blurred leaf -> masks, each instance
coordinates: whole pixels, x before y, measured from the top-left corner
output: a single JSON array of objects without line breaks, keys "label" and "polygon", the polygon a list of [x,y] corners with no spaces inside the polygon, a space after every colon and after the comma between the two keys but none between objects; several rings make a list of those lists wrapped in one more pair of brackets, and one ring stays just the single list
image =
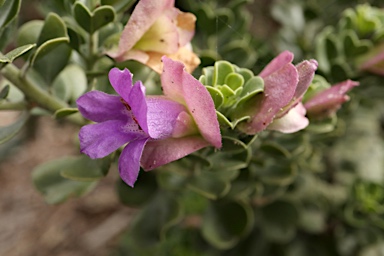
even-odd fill
[{"label": "blurred leaf", "polygon": [[38,166],[33,170],[32,175],[33,182],[37,189],[44,197],[47,203],[52,204],[62,203],[71,197],[79,197],[89,192],[96,186],[97,182],[95,181],[77,181],[64,178],[61,174],[63,171],[68,170],[76,165],[76,158],[70,157],[64,157],[66,158],[57,159],[52,161],[46,162]]},{"label": "blurred leaf", "polygon": [[17,15],[20,9],[21,1],[22,0],[6,0],[8,1],[3,2],[5,1],[0,2],[0,29],[2,29],[8,25]]},{"label": "blurred leaf", "polygon": [[128,10],[129,8],[133,6],[133,4],[137,1],[135,0],[101,0],[101,4],[104,5],[112,5],[118,14],[119,13],[124,12]]},{"label": "blurred leaf", "polygon": [[87,155],[83,155],[78,157],[68,157],[65,165],[61,167],[60,174],[65,178],[76,181],[96,181],[103,177],[105,177],[109,170],[111,162],[110,158],[106,157],[102,159],[90,159]]},{"label": "blurred leaf", "polygon": [[214,200],[225,195],[229,190],[230,188],[230,184],[229,182],[222,179],[216,174],[211,172],[203,172],[198,175],[192,178],[187,185],[188,188],[205,197]]},{"label": "blurred leaf", "polygon": [[70,64],[63,69],[58,75],[53,82],[52,86],[53,94],[57,97],[67,102],[73,102],[85,92],[87,88],[87,78],[85,73],[83,69],[79,66],[74,64]]},{"label": "blurred leaf", "polygon": [[97,7],[92,13],[85,5],[78,1],[74,7],[74,16],[77,22],[83,29],[92,34],[99,29],[104,26],[111,22],[115,19],[115,12],[113,8],[105,5]]},{"label": "blurred leaf", "polygon": [[2,144],[11,139],[22,129],[28,119],[29,115],[27,112],[23,112],[16,122],[8,126],[4,126],[0,127],[0,144]]},{"label": "blurred leaf", "polygon": [[17,45],[20,46],[24,45],[37,43],[40,34],[44,25],[44,21],[40,20],[33,20],[25,23],[19,28],[17,38]]},{"label": "blurred leaf", "polygon": [[77,113],[80,111],[76,108],[65,108],[57,110],[54,114],[54,118],[59,119],[65,117],[66,117],[75,113]]},{"label": "blurred leaf", "polygon": [[138,207],[143,206],[154,196],[156,191],[158,191],[156,180],[156,176],[152,172],[148,172],[140,171],[139,176],[134,188],[130,187],[123,180],[119,179],[116,185],[117,192],[120,200],[122,204],[132,207]]},{"label": "blurred leaf", "polygon": [[39,47],[44,43],[52,39],[59,38],[68,38],[67,29],[65,24],[63,20],[57,14],[53,13],[49,13],[47,17],[46,18],[38,39],[37,42],[37,46]]},{"label": "blurred leaf", "polygon": [[10,89],[10,85],[6,84],[8,85],[6,85],[1,89],[0,94],[0,100],[5,99],[6,99],[9,93]]},{"label": "blurred leaf", "polygon": [[12,50],[6,54],[2,56],[0,56],[0,63],[11,63],[17,58],[29,51],[37,45],[34,44],[28,44],[30,45],[25,45]]},{"label": "blurred leaf", "polygon": [[241,201],[234,201],[220,200],[211,202],[203,217],[202,230],[202,235],[210,244],[219,249],[229,249],[236,245],[242,237],[246,235],[252,228],[254,221],[254,215],[251,206]]},{"label": "blurred leaf", "polygon": [[4,4],[5,0],[0,0],[0,7]]},{"label": "blurred leaf", "polygon": [[177,224],[181,220],[182,214],[182,210],[178,201],[171,195],[164,192],[162,193],[157,193],[134,220],[131,222],[131,229],[132,239],[135,246],[144,250],[156,246],[160,242],[164,240],[168,229]]}]

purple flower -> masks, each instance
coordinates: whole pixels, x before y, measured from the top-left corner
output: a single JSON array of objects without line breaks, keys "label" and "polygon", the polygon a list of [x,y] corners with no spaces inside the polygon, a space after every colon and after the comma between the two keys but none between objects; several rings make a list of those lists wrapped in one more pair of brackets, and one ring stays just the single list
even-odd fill
[{"label": "purple flower", "polygon": [[259,96],[248,108],[247,114],[251,117],[250,121],[239,125],[240,130],[248,134],[255,134],[265,129],[276,130],[285,133],[292,133],[305,128],[309,122],[305,115],[305,109],[301,104],[302,97],[310,85],[318,65],[315,60],[304,61],[295,66],[291,63],[294,57],[292,53],[288,51],[284,51],[275,58],[263,69],[259,75],[264,81],[264,93]]},{"label": "purple flower", "polygon": [[138,176],[140,165],[146,170],[150,170],[178,159],[204,147],[211,145],[221,148],[221,136],[213,101],[205,87],[184,70],[184,65],[163,56],[164,68],[161,78],[165,96],[145,96],[145,88],[140,80],[132,86],[132,74],[126,69],[122,71],[116,68],[112,69],[109,74],[109,79],[114,89],[120,95],[111,95],[98,91],[92,91],[85,94],[77,100],[78,109],[84,117],[97,123],[82,127],[79,134],[81,152],[92,158],[103,158],[127,143],[120,156],[118,165],[121,178],[129,185],[133,186]]},{"label": "purple flower", "polygon": [[335,85],[327,89],[322,91],[311,98],[305,102],[304,106],[307,110],[307,114],[309,117],[319,119],[328,117],[336,112],[341,106],[345,102],[349,100],[349,96],[345,94],[354,87],[359,85],[359,83],[355,81],[350,80],[346,80]]}]

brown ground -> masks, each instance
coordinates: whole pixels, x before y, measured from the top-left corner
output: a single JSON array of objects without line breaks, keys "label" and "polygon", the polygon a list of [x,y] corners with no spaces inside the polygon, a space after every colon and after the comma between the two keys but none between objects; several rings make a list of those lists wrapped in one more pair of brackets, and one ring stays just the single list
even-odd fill
[{"label": "brown ground", "polygon": [[[117,241],[118,234],[128,225],[133,211],[124,207],[119,203],[114,191],[117,172],[113,166],[107,177],[102,180],[93,192],[80,199],[71,199],[60,205],[49,205],[45,203],[43,198],[35,189],[31,180],[31,172],[34,167],[43,162],[66,155],[75,155],[78,150],[72,144],[79,128],[69,125],[58,124],[49,117],[43,117],[38,120],[38,127],[36,135],[31,139],[20,143],[4,152],[4,145],[0,146],[1,155],[0,170],[0,255],[13,256],[41,256],[50,255],[65,256],[108,255]],[[15,113],[6,113],[0,112],[0,127],[10,122]],[[4,160],[5,153],[7,156]]]}]

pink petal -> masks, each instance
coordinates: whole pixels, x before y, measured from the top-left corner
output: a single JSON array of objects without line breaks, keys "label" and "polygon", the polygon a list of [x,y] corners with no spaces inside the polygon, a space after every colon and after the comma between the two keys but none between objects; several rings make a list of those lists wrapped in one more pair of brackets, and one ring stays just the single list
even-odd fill
[{"label": "pink petal", "polygon": [[168,97],[185,105],[192,116],[201,134],[209,143],[218,148],[221,148],[221,140],[220,129],[213,101],[207,89],[197,80],[190,74],[185,71],[183,64],[172,60],[164,56],[162,59],[164,64],[164,70],[161,76],[162,83],[164,94]]},{"label": "pink petal", "polygon": [[193,37],[195,32],[195,28],[196,16],[191,13],[187,13],[181,12],[179,11],[177,18],[177,26],[179,34],[179,43],[181,47],[185,46],[187,44],[191,41]]},{"label": "pink petal", "polygon": [[132,141],[125,147],[120,156],[118,164],[119,173],[122,180],[130,186],[133,187],[137,179],[140,169],[140,159],[142,155],[144,147],[148,141],[148,137],[143,139],[140,139]]},{"label": "pink petal", "polygon": [[[173,8],[174,4],[174,0],[155,0],[157,1],[149,0],[140,0],[136,6],[129,20],[124,29],[119,42],[119,51],[117,55],[120,55],[125,52],[129,51],[142,37],[147,31],[164,12],[168,9]],[[111,57],[117,57],[116,55]]]},{"label": "pink petal", "polygon": [[240,130],[248,134],[255,134],[265,129],[273,120],[278,112],[290,102],[295,92],[298,81],[298,74],[295,66],[288,62],[285,66],[278,69],[273,73],[264,78],[264,92],[259,100],[255,100],[250,106],[247,106],[248,110],[247,116],[248,115],[252,116],[250,122],[246,123],[242,123],[238,126]]},{"label": "pink petal", "polygon": [[290,63],[291,63],[294,58],[294,54],[288,51],[285,51],[281,53],[276,57],[260,72],[259,77],[260,75],[263,79],[264,78],[268,76],[282,68],[286,65]]},{"label": "pink petal", "polygon": [[187,136],[189,137],[175,138],[170,138],[165,140],[159,141],[149,141],[146,145],[143,154],[141,158],[141,163],[142,167],[146,170],[151,170],[166,164],[184,157],[196,151],[209,145],[209,143],[199,136]]},{"label": "pink petal", "polygon": [[95,122],[101,122],[109,120],[125,120],[129,117],[123,112],[126,110],[124,106],[121,102],[119,96],[106,94],[106,93],[98,91],[91,91],[86,93],[77,99],[76,103],[81,114],[86,118]]},{"label": "pink petal", "polygon": [[330,114],[336,111],[340,107],[342,103],[346,102],[350,98],[345,94],[352,88],[359,85],[359,83],[351,80],[346,80],[331,87],[317,94],[307,101],[304,105],[307,110],[308,115],[313,116],[325,116]]},{"label": "pink petal", "polygon": [[306,111],[302,103],[299,103],[287,113],[287,114],[280,118],[276,119],[269,125],[267,129],[270,130],[274,130],[279,131],[283,133],[293,133],[303,129],[308,126],[309,122],[309,120],[305,117]]}]

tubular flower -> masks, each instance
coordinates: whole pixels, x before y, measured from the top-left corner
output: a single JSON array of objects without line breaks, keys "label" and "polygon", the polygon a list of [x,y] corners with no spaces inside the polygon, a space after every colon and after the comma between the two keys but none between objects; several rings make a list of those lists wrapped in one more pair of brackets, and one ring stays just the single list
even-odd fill
[{"label": "tubular flower", "polygon": [[295,66],[291,63],[294,57],[292,53],[288,51],[284,51],[275,58],[263,69],[259,75],[264,81],[264,92],[254,101],[253,105],[248,107],[248,114],[251,118],[248,122],[240,124],[239,129],[248,134],[255,134],[265,129],[276,130],[285,133],[292,133],[305,128],[309,123],[308,119],[305,117],[306,111],[301,102],[303,96],[311,83],[318,65],[315,60],[304,61]]},{"label": "tubular flower", "polygon": [[307,110],[307,114],[310,118],[314,118],[319,119],[328,117],[336,112],[341,106],[345,102],[349,100],[349,96],[345,94],[354,87],[359,85],[359,82],[354,81],[350,80],[346,80],[320,92],[309,99],[305,102],[304,106]]},{"label": "tubular flower", "polygon": [[118,61],[135,60],[147,65],[160,74],[162,70],[161,62],[161,58],[164,54],[173,59],[178,60],[184,63],[189,74],[199,65],[200,61],[198,57],[192,52],[190,42],[194,34],[196,17],[191,13],[185,13],[174,7],[174,0],[142,0],[139,1],[123,31],[119,43],[118,48],[108,51],[107,54]]},{"label": "tubular flower", "polygon": [[221,148],[221,138],[220,131],[213,102],[208,92],[202,84],[185,71],[183,65],[164,57],[164,70],[161,77],[165,96],[145,96],[145,88],[140,80],[132,85],[132,74],[126,69],[122,71],[116,68],[112,69],[109,74],[109,79],[114,89],[120,95],[111,95],[98,91],[92,91],[85,94],[77,100],[78,109],[84,117],[97,123],[82,127],[79,134],[81,152],[92,158],[103,158],[127,143],[120,156],[118,166],[121,178],[129,185],[133,186],[138,176],[140,165],[146,170],[150,170],[178,159],[204,147],[212,145],[217,148]]}]

